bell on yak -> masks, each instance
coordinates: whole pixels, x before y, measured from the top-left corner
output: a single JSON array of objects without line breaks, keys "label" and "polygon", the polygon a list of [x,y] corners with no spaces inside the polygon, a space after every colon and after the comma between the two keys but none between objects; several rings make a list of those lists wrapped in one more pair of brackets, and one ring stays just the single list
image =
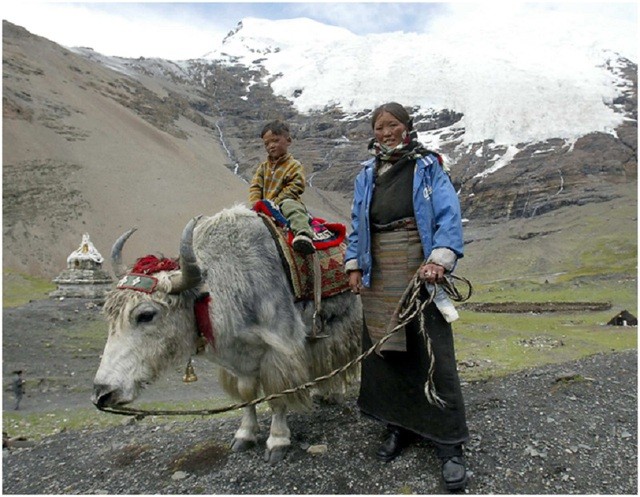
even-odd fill
[{"label": "bell on yak", "polygon": [[189,359],[189,360],[186,367],[185,374],[183,377],[183,382],[185,383],[189,383],[197,381],[197,376],[195,373],[194,367],[193,367],[191,359]]}]

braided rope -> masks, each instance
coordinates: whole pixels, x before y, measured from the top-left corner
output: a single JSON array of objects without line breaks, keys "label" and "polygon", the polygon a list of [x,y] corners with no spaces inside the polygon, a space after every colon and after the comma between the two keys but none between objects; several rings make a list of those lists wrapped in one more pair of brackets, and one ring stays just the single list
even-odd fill
[{"label": "braided rope", "polygon": [[[397,325],[375,344],[366,351],[336,370],[298,386],[252,400],[219,408],[195,410],[151,410],[123,407],[116,407],[96,406],[98,410],[113,414],[134,416],[139,419],[154,415],[170,416],[191,415],[214,415],[255,405],[266,402],[310,388],[348,370],[368,357],[379,347],[410,322],[420,313],[420,330],[425,338],[430,361],[427,384],[425,388],[425,393],[429,402],[442,407],[446,403],[437,395],[433,381],[434,363],[431,342],[426,329],[424,317],[422,310],[433,301],[438,285],[434,284],[434,290],[424,302],[420,297],[420,288],[422,283],[417,271],[407,287],[397,306],[399,321]],[[453,275],[447,275],[442,287],[452,300],[462,302],[469,299],[472,294],[472,285],[467,279]],[[466,297],[462,296],[453,283],[452,279],[461,281],[468,285],[468,293]]]}]

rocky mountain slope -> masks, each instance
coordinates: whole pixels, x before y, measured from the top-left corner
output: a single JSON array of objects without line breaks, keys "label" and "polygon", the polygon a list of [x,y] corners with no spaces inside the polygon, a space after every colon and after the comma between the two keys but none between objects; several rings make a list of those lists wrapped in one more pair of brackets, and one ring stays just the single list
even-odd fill
[{"label": "rocky mountain slope", "polygon": [[[553,37],[543,40],[526,28],[508,50],[471,32],[463,40],[442,32],[438,35],[401,33],[386,37],[382,35],[356,36],[346,30],[304,19],[273,21],[245,18],[206,59],[232,71],[239,71],[238,92],[224,92],[225,98],[234,105],[243,99],[254,110],[265,97],[260,91],[269,87],[289,105],[280,111],[299,124],[299,133],[315,172],[314,185],[349,193],[358,160],[367,158],[366,144],[370,134],[369,115],[377,104],[394,99],[413,107],[413,116],[421,141],[437,149],[451,166],[466,218],[497,220],[533,216],[565,206],[615,197],[615,185],[637,179],[637,65],[612,49],[611,42],[594,37],[588,47],[570,38],[560,43]],[[528,50],[535,39],[537,51]],[[504,33],[492,33],[498,40]]]},{"label": "rocky mountain slope", "polygon": [[[168,70],[156,74],[144,63],[133,78],[86,57],[79,55],[10,23],[3,22],[3,228],[4,268],[23,271],[35,275],[53,277],[66,266],[66,257],[79,245],[83,233],[88,232],[97,248],[107,257],[112,243],[121,233],[132,226],[138,226],[140,230],[127,247],[128,255],[139,256],[150,251],[172,255],[176,254],[181,229],[191,217],[198,214],[212,214],[235,203],[246,201],[247,183],[230,169],[217,119],[215,100],[202,97],[202,88]],[[329,192],[318,194],[311,189],[304,198],[319,216],[344,220],[347,202]]]},{"label": "rocky mountain slope", "polygon": [[[297,111],[291,100],[275,94],[271,86],[260,81],[273,79],[264,68],[204,60],[177,62],[155,59],[125,59],[103,56],[87,48],[68,50],[5,21],[3,25],[3,224],[4,267],[51,277],[64,268],[66,256],[79,245],[82,233],[87,232],[103,255],[107,255],[112,241],[123,231],[136,224],[140,230],[127,246],[128,254],[141,255],[151,250],[169,255],[176,253],[178,234],[191,215],[214,212],[246,198],[247,179],[264,154],[259,138],[259,131],[266,120],[282,117],[291,123],[294,133],[293,153],[305,164],[309,185],[305,200],[314,214],[346,222],[354,178],[360,161],[367,158],[366,145],[370,136],[369,109],[347,116],[338,106],[303,114]],[[593,132],[571,143],[561,139],[519,144],[510,164],[489,175],[482,174],[509,150],[487,140],[461,148],[459,144],[461,114],[451,110],[432,112],[416,109],[416,128],[439,136],[439,148],[452,166],[452,179],[459,189],[464,216],[477,224],[537,216],[567,206],[606,201],[629,193],[628,185],[637,183],[637,65],[617,56],[608,69],[623,77],[617,98],[609,105],[626,118],[612,133]]]}]

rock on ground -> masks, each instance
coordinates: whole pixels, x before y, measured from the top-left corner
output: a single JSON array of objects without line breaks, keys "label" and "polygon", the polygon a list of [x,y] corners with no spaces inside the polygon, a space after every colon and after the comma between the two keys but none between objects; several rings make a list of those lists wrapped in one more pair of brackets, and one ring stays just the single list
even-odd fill
[{"label": "rock on ground", "polygon": [[[273,466],[262,461],[269,418],[261,414],[262,435],[259,446],[242,454],[229,451],[229,443],[238,423],[238,419],[209,418],[189,422],[172,420],[163,424],[153,418],[97,431],[68,431],[47,438],[33,447],[3,451],[3,493],[8,494],[419,494],[444,493],[437,458],[426,440],[406,449],[402,456],[385,465],[373,457],[382,435],[382,427],[359,414],[353,397],[341,405],[320,405],[310,413],[291,413],[292,446],[284,462]],[[467,494],[637,494],[637,354],[636,350],[612,354],[600,354],[572,363],[546,366],[505,377],[464,384],[471,438],[467,446],[468,467],[471,474]],[[309,447],[326,445],[326,451],[309,451]]]}]

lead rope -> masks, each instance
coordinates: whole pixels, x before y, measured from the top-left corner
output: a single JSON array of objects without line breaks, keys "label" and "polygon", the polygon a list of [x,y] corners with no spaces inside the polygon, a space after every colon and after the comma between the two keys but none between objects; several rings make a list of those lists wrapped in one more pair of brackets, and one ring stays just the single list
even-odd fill
[{"label": "lead rope", "polygon": [[[411,281],[405,290],[396,309],[399,321],[386,335],[366,351],[340,368],[296,387],[284,390],[279,393],[267,395],[256,399],[219,408],[195,410],[150,410],[122,407],[112,407],[96,406],[98,410],[113,414],[134,416],[138,420],[154,415],[170,416],[191,415],[214,415],[263,403],[310,388],[322,382],[330,379],[363,361],[397,332],[409,323],[431,303],[438,289],[438,285],[434,283],[434,290],[426,300],[420,296],[422,283],[417,270]],[[446,275],[444,283],[440,285],[453,301],[464,302],[472,296],[472,284],[465,278],[452,275]],[[446,404],[438,396],[433,383],[434,363],[430,337],[428,335],[423,314],[420,319],[420,331],[425,338],[430,364],[425,392],[428,401],[432,404],[442,406]],[[453,279],[465,283],[468,287],[467,297],[462,296],[455,286]]]}]

